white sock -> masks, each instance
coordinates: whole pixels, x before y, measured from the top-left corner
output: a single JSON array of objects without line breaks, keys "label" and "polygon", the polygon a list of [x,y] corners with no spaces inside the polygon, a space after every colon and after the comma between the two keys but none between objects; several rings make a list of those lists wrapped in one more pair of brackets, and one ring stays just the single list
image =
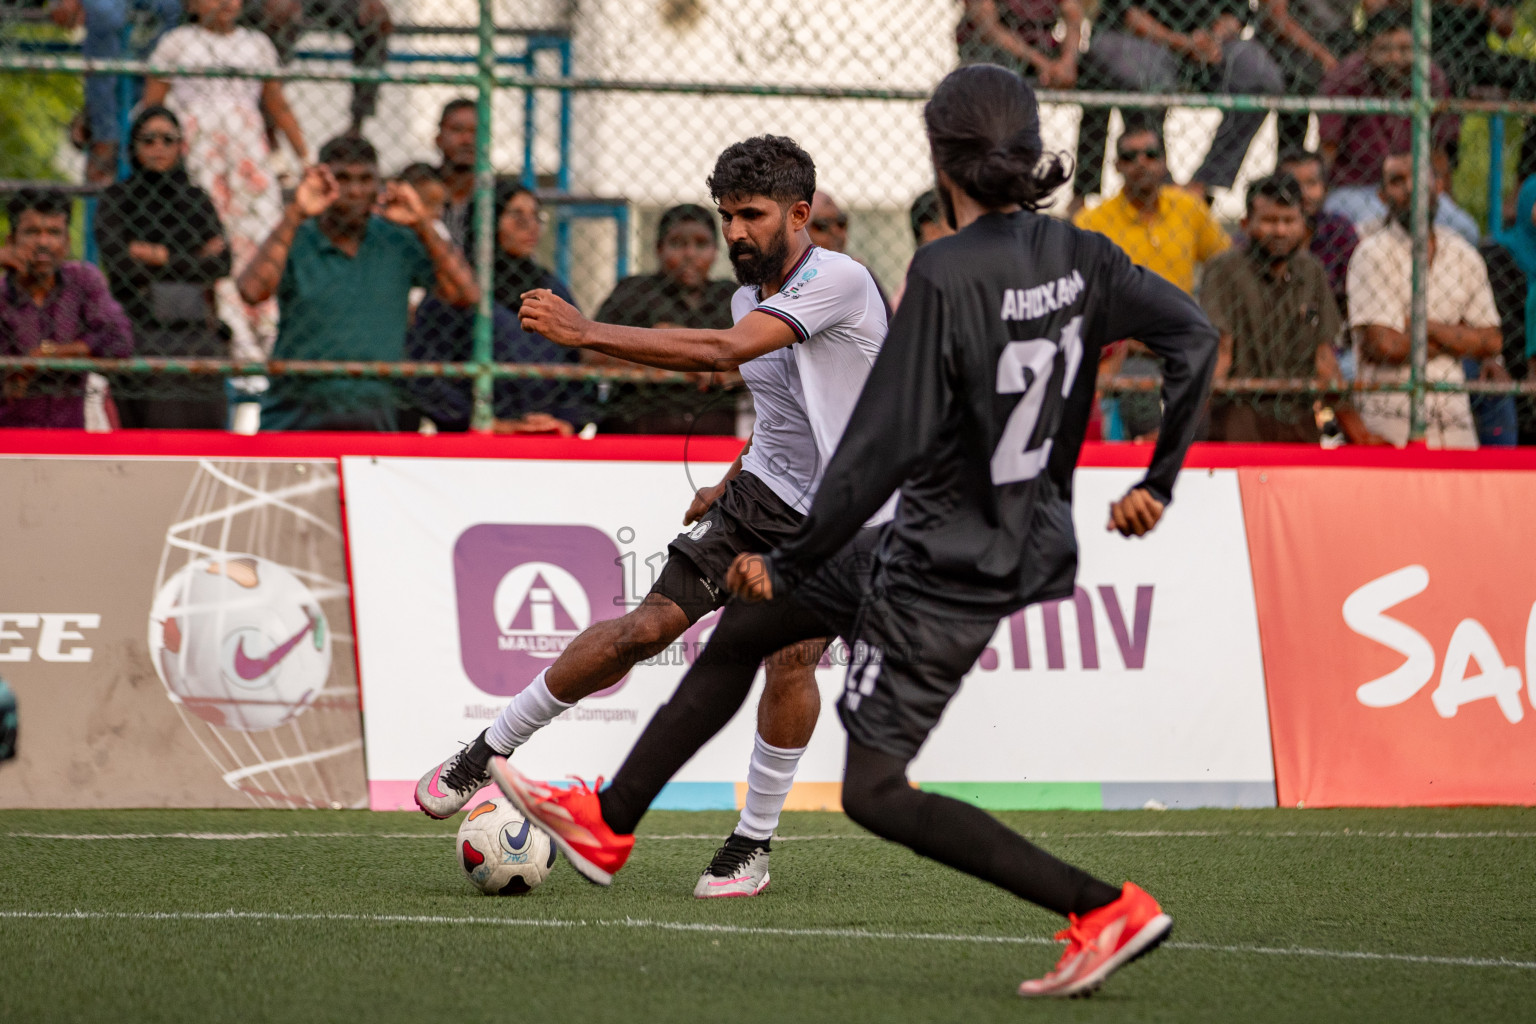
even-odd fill
[{"label": "white sock", "polygon": [[547,669],[538,674],[529,686],[517,694],[487,731],[486,742],[501,755],[509,755],[518,747],[524,744],[537,732],[573,705],[562,702],[550,692],[546,683]]},{"label": "white sock", "polygon": [[798,763],[806,748],[778,748],[767,743],[759,734],[754,734],[754,745],[747,776],[748,789],[736,833],[751,839],[769,840],[776,828],[795,775]]}]

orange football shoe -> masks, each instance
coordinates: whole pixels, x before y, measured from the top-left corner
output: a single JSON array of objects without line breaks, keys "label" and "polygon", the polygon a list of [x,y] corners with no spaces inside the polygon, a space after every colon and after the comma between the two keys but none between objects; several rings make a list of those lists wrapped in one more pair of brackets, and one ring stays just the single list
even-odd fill
[{"label": "orange football shoe", "polygon": [[1070,915],[1068,928],[1057,934],[1056,939],[1067,941],[1068,945],[1055,969],[1043,978],[1023,982],[1018,990],[1021,997],[1070,997],[1091,995],[1111,973],[1154,949],[1166,939],[1172,928],[1172,918],[1163,912],[1155,899],[1133,883],[1126,882],[1118,899],[1083,916]]},{"label": "orange football shoe", "polygon": [[[515,803],[526,818],[549,834],[559,849],[582,876],[597,885],[611,885],[613,875],[626,863],[634,844],[635,836],[614,834],[602,817],[597,791],[579,780],[574,787],[560,788],[524,777],[500,755],[491,758],[488,772],[502,792]],[[600,777],[595,786],[602,787]]]}]

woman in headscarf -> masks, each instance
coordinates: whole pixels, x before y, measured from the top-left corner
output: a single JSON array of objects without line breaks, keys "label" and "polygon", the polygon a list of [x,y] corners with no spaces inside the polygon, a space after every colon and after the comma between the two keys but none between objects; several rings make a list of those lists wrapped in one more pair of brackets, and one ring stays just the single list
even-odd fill
[{"label": "woman in headscarf", "polygon": [[[214,76],[146,78],[144,105],[164,104],[178,113],[184,125],[188,148],[187,166],[193,180],[210,192],[227,233],[236,275],[244,269],[283,214],[283,199],[265,126],[265,116],[286,139],[298,166],[308,163],[308,143],[278,80]],[[150,58],[152,64],[183,69],[208,67],[245,70],[274,70],[279,64],[277,52],[268,36],[239,24],[241,0],[185,0],[189,21],[162,36]],[[278,310],[275,297],[258,304],[244,304],[232,279],[217,286],[216,295],[220,317],[230,326],[235,358],[259,360],[269,356],[276,338]]]},{"label": "woman in headscarf", "polygon": [[[521,329],[517,316],[524,293],[541,287],[576,305],[567,284],[534,260],[545,221],[538,198],[527,187],[519,185],[498,196],[493,281],[493,360],[500,363],[579,363],[581,354]],[[558,380],[523,379],[497,381],[493,390],[496,433],[546,433],[569,436],[587,421],[584,383]],[[408,360],[468,361],[473,358],[474,310],[456,310],[430,294],[419,305],[405,346]],[[414,380],[409,390],[419,411],[441,430],[465,430],[469,426],[472,406],[470,384],[442,378]]]},{"label": "woman in headscarf", "polygon": [[[216,320],[211,292],[215,282],[231,273],[230,247],[210,196],[190,180],[184,165],[186,147],[179,119],[165,107],[151,106],[140,112],[130,129],[131,177],[107,188],[99,203],[94,226],[100,259],[115,298],[120,302],[134,327],[136,351],[141,355],[224,359],[229,349]],[[180,376],[146,384],[143,377],[118,383],[118,406],[125,426],[218,429],[225,424],[221,380]],[[123,391],[159,389],[176,394],[176,400],[123,399]]]},{"label": "woman in headscarf", "polygon": [[527,186],[516,185],[500,197],[497,205],[496,248],[493,272],[493,300],[516,315],[520,312],[522,295],[528,291],[541,288],[549,289],[575,306],[568,285],[536,261],[536,253],[547,218],[537,197]]}]

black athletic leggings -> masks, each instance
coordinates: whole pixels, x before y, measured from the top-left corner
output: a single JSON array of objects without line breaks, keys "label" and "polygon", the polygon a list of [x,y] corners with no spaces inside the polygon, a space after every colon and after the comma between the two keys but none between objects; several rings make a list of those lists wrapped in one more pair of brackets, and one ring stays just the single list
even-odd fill
[{"label": "black athletic leggings", "polygon": [[[849,818],[878,835],[909,847],[915,852],[990,882],[1058,914],[1084,913],[1117,899],[1119,890],[1044,852],[982,810],[958,800],[913,789],[906,778],[907,760],[849,742],[841,801]],[[655,797],[680,768],[732,718],[748,696],[757,668],[766,656],[795,642],[821,636],[833,631],[822,617],[791,599],[762,604],[731,603],[727,608],[707,645],[670,700],[655,714],[600,800],[604,819],[616,833],[631,834]]]}]

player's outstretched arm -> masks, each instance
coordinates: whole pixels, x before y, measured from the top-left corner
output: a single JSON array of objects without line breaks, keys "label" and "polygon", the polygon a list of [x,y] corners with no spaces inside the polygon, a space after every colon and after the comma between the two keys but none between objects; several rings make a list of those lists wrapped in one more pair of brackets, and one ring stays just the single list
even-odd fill
[{"label": "player's outstretched arm", "polygon": [[1149,471],[1138,487],[1163,507],[1171,501],[1173,485],[1193,438],[1209,395],[1210,385],[1217,358],[1219,335],[1199,305],[1187,294],[1157,274],[1133,265],[1118,248],[1112,258],[1119,264],[1112,270],[1111,302],[1107,304],[1104,338],[1111,340],[1134,336],[1163,361],[1162,422]]},{"label": "player's outstretched arm", "polygon": [[729,330],[698,330],[675,328],[648,329],[599,323],[585,318],[572,305],[545,288],[524,293],[520,316],[523,328],[564,346],[583,348],[662,369],[684,371],[728,371],[755,357],[798,341],[791,326],[768,315],[748,315]]}]

